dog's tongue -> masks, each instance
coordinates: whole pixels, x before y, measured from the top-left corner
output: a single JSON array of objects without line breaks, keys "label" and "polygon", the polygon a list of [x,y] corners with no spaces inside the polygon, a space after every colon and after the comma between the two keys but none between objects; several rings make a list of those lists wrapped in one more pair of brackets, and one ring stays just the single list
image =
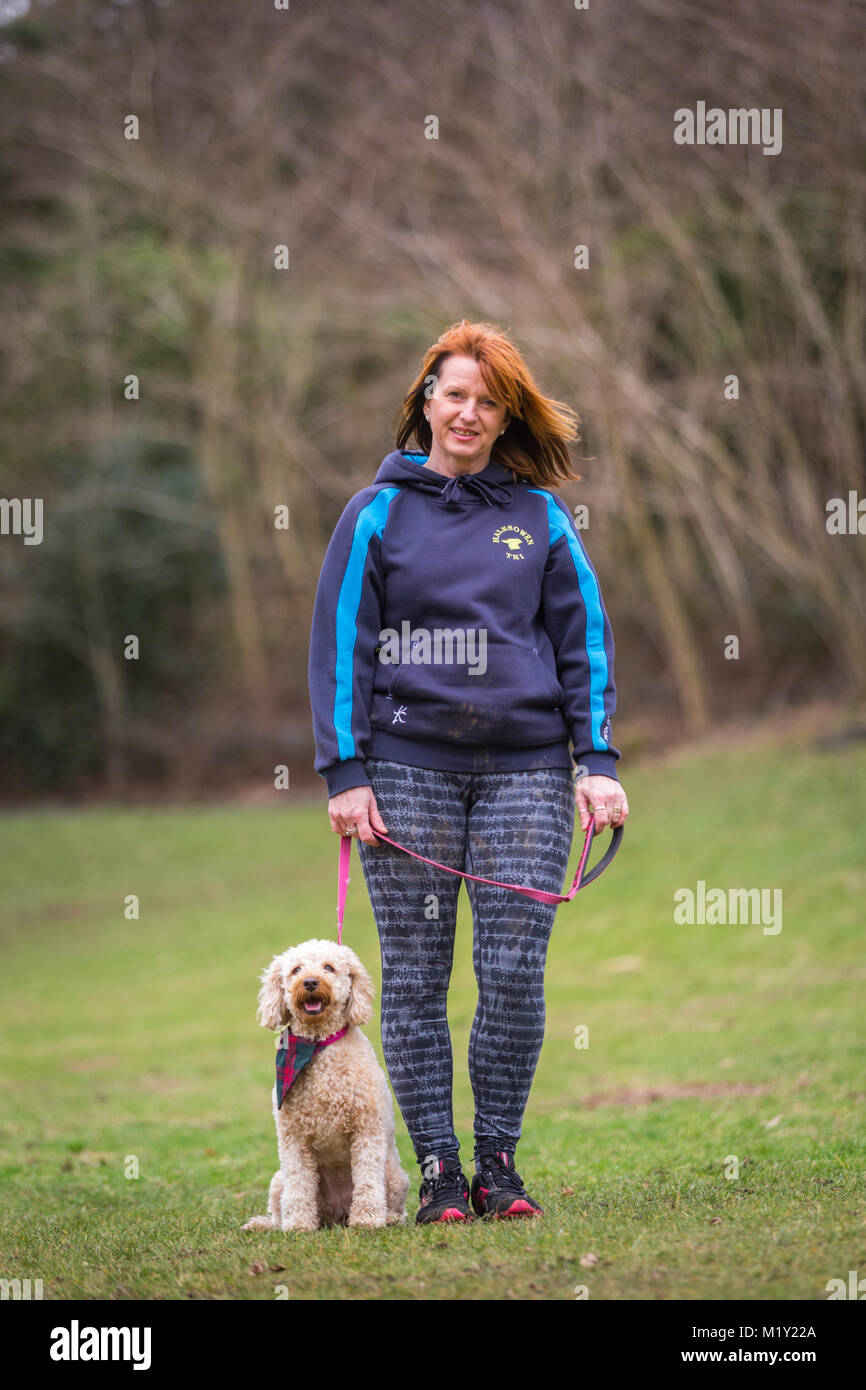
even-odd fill
[{"label": "dog's tongue", "polygon": [[305,1011],[309,1013],[318,1013],[322,1008],[322,1001],[316,1001],[314,1002],[308,1002],[304,1004]]}]

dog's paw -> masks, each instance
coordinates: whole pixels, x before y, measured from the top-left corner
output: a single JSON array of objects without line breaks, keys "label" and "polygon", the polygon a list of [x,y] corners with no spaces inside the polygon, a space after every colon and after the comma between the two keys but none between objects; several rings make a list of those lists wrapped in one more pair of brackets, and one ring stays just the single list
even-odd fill
[{"label": "dog's paw", "polygon": [[317,1219],[313,1218],[306,1218],[299,1216],[291,1216],[293,1217],[283,1218],[281,1222],[280,1229],[284,1232],[316,1232],[319,1228],[319,1223]]},{"label": "dog's paw", "polygon": [[274,1224],[270,1216],[257,1216],[252,1218],[241,1226],[240,1230],[257,1230],[274,1229]]},{"label": "dog's paw", "polygon": [[349,1227],[375,1229],[384,1227],[387,1223],[386,1212],[377,1208],[362,1207],[350,1210],[347,1223]]}]

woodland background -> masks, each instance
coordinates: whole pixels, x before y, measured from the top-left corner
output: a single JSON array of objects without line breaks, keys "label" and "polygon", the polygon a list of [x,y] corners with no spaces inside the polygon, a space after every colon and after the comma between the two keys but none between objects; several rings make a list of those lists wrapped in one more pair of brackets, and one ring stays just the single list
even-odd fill
[{"label": "woodland background", "polygon": [[[306,676],[310,615],[321,559],[339,513],[393,446],[392,418],[429,342],[459,317],[488,319],[510,330],[544,389],[578,409],[584,425],[573,458],[583,477],[560,494],[591,509],[585,538],[614,627],[619,701],[613,740],[630,757],[708,731],[727,719],[824,698],[861,713],[866,693],[866,540],[826,533],[826,500],[865,488],[866,321],[863,8],[856,0],[737,0],[712,6],[681,0],[624,0],[579,11],[563,0],[413,0],[365,5],[170,0],[5,2],[0,40],[2,230],[0,496],[44,498],[45,536],[39,547],[0,535],[0,752],[4,798],[207,794],[273,777],[274,764],[289,763],[293,784],[316,784]],[[783,109],[783,148],[676,146],[673,111],[696,104]],[[139,635],[140,660],[124,660],[124,637]],[[289,246],[290,269],[274,269],[274,246]],[[123,398],[128,374],[140,377],[140,400]],[[574,246],[589,246],[589,269],[574,269]],[[729,633],[740,637],[740,660],[722,655]],[[273,527],[277,506],[290,507],[289,531]],[[123,138],[128,115],[140,118],[140,139]],[[725,400],[724,379],[735,373],[740,399]],[[439,139],[424,138],[428,116],[438,117]]]}]

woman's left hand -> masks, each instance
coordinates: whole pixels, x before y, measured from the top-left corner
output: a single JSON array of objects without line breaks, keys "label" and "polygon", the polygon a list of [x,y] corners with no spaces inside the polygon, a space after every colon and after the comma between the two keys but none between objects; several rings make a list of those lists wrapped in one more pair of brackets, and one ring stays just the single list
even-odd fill
[{"label": "woman's left hand", "polygon": [[623,824],[629,813],[627,798],[623,787],[616,779],[597,774],[580,777],[575,784],[575,802],[579,815],[581,827],[585,833],[594,812],[596,833],[608,825],[615,827]]}]

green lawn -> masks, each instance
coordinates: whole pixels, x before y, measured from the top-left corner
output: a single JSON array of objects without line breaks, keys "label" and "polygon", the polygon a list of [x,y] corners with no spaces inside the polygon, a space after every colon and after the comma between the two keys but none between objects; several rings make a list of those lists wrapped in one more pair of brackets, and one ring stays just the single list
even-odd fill
[{"label": "green lawn", "polygon": [[[407,1226],[382,1232],[240,1233],[241,1222],[264,1206],[276,1154],[269,1100],[274,1044],[253,1020],[259,972],[274,952],[309,936],[335,936],[336,846],[321,803],[280,810],[233,808],[32,813],[3,816],[2,1030],[0,1278],[42,1278],[45,1298],[274,1299],[281,1284],[291,1298],[572,1299],[579,1284],[595,1299],[825,1299],[828,1279],[866,1270],[863,1141],[866,748],[821,754],[794,742],[763,751],[702,753],[664,771],[636,768],[624,776],[632,811],[620,856],[600,880],[559,910],[548,957],[546,1035],[516,1165],[548,1213],[542,1221],[423,1230],[413,1225],[419,1174],[398,1112],[398,1146],[411,1179]],[[766,935],[760,925],[676,925],[673,894],[702,880],[710,887],[781,888],[784,928]],[[473,1110],[465,1059],[475,999],[468,900],[462,892],[450,1010],[455,1056],[455,1120],[469,1165]],[[355,857],[344,936],[379,980],[379,946],[360,867]],[[140,895],[140,920],[125,920],[124,898]],[[577,1026],[589,1026],[589,1049],[574,1047]],[[739,1159],[739,1177],[725,1177],[729,1155]],[[381,1057],[376,1018],[367,1029]],[[124,1176],[132,1155],[139,1178]]]}]

